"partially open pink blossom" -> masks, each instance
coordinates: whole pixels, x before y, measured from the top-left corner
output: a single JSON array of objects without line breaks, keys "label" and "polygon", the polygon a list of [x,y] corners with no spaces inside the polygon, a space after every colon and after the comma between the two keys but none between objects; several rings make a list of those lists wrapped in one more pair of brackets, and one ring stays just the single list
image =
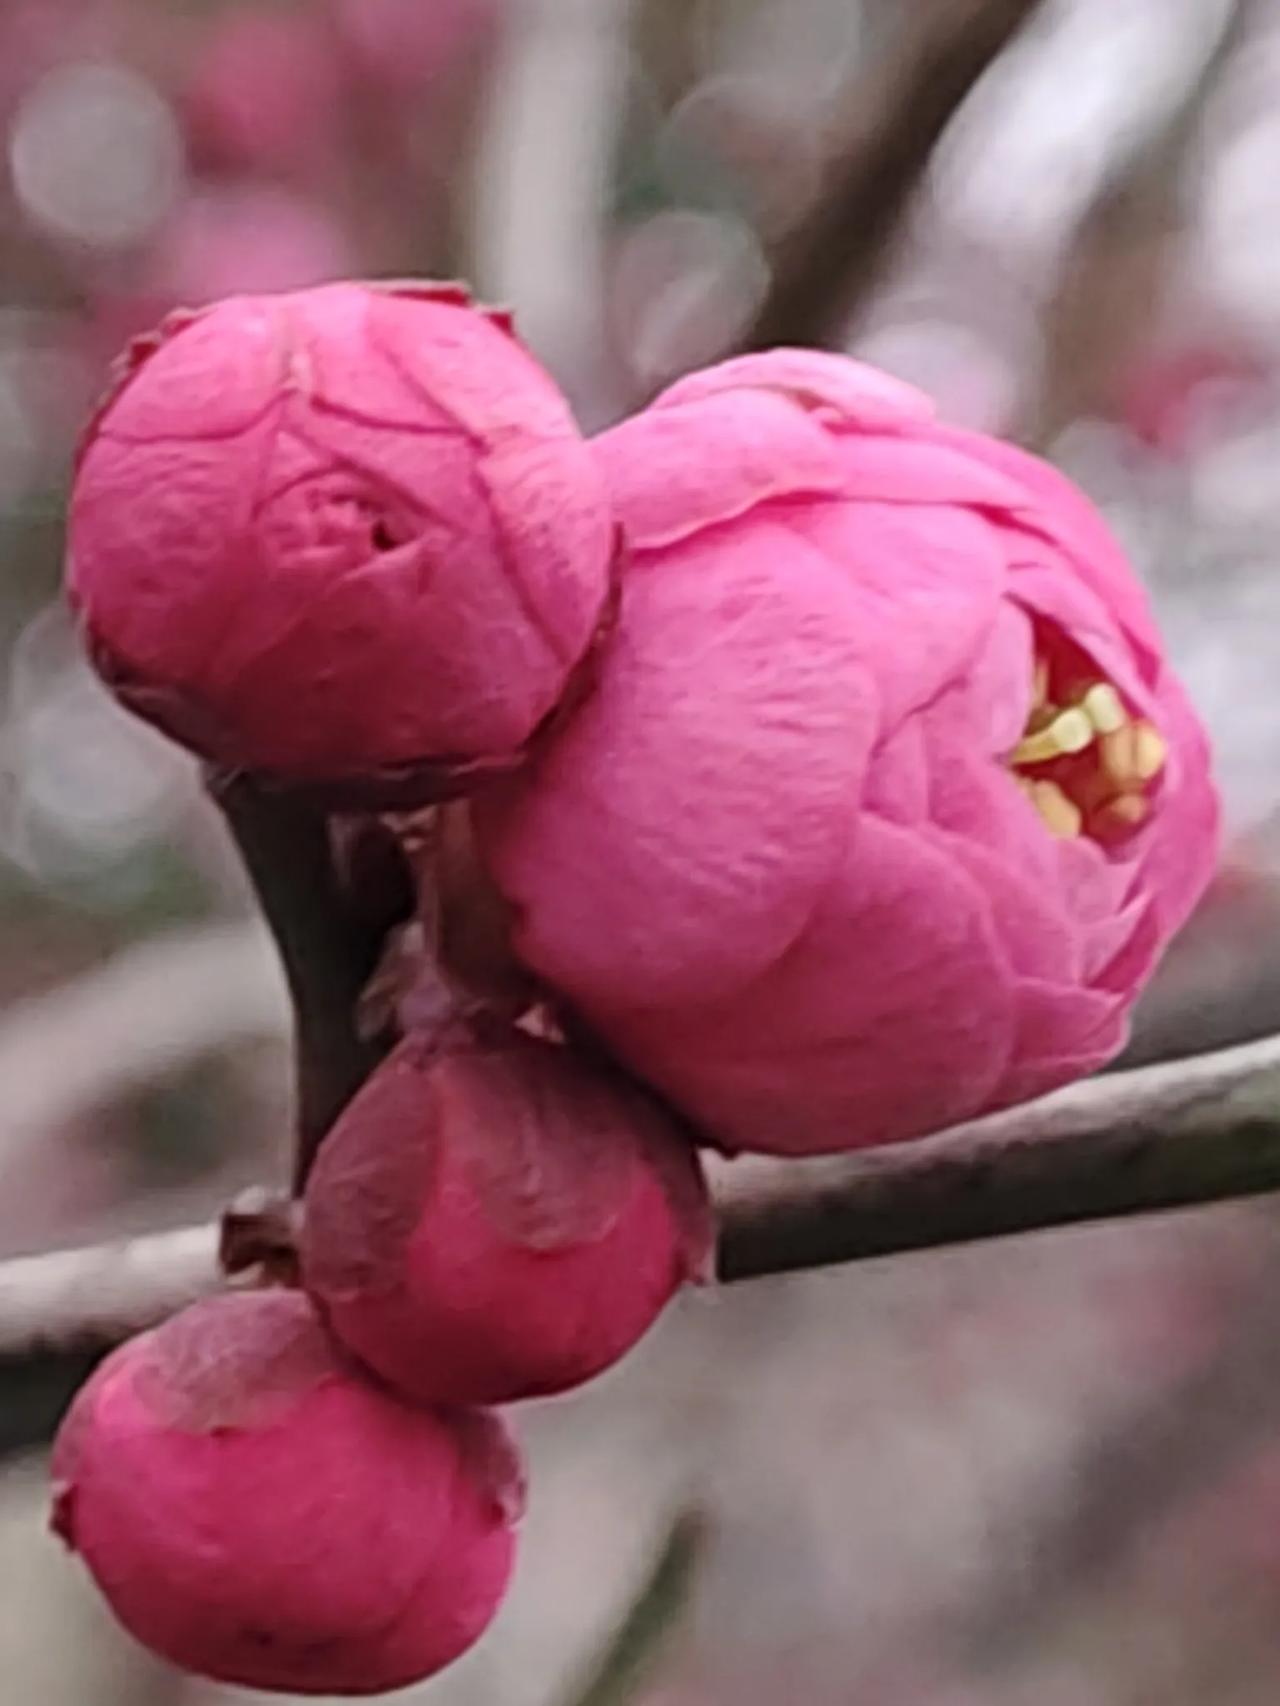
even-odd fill
[{"label": "partially open pink blossom", "polygon": [[124,702],[212,761],[358,797],[420,801],[451,790],[460,774],[509,762],[558,703],[594,638],[607,590],[613,527],[599,472],[555,386],[515,341],[504,318],[473,308],[461,290],[444,286],[336,284],[288,295],[232,298],[197,314],[172,316],[156,337],[136,343],[115,392],[93,422],[82,449],[70,511],[68,587],[96,664]]},{"label": "partially open pink blossom", "polygon": [[489,1023],[480,1031],[462,1025],[431,1040],[413,1035],[374,1073],[325,1140],[307,1186],[302,1251],[303,1279],[339,1338],[397,1389],[421,1401],[504,1402],[559,1391],[582,1382],[618,1360],[652,1324],[679,1285],[705,1267],[711,1245],[708,1209],[696,1155],[685,1138],[649,1098],[562,1047],[504,1026]]},{"label": "partially open pink blossom", "polygon": [[523,1481],[513,1445],[499,1420],[481,1412],[411,1409],[370,1381],[332,1345],[303,1295],[267,1291],[223,1296],[201,1303],[117,1350],[88,1381],[64,1422],[53,1451],[54,1528],[84,1559],[119,1619],[138,1639],[185,1669],[230,1683],[307,1693],[379,1693],[431,1675],[460,1655],[484,1630],[502,1597],[511,1567]]},{"label": "partially open pink blossom", "polygon": [[516,949],[593,1023],[620,1055],[727,1146],[804,1153],[903,1139],[1035,1094],[1091,1070],[1119,1051],[1133,997],[1206,884],[1215,859],[1217,812],[1203,732],[1166,660],[1141,589],[1097,514],[1058,473],[1011,447],[937,424],[925,397],[889,377],[839,357],[786,350],[733,361],[680,382],[647,411],[595,441],[630,545],[621,618],[595,692],[528,771],[474,806],[491,869],[516,913]]}]

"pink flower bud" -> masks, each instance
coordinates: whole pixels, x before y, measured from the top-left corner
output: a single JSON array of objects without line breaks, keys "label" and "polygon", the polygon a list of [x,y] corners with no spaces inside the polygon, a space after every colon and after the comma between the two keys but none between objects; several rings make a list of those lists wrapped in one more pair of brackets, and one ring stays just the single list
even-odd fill
[{"label": "pink flower bud", "polygon": [[695,1152],[646,1096],[599,1073],[562,1047],[496,1024],[482,1033],[455,1027],[430,1043],[412,1036],[375,1072],[325,1140],[309,1181],[301,1252],[304,1282],[342,1342],[401,1391],[427,1401],[501,1402],[555,1392],[584,1381],[613,1363],[647,1330],[680,1283],[704,1267],[710,1247],[708,1209]]},{"label": "pink flower bud", "polygon": [[727,1146],[802,1154],[905,1139],[1041,1092],[1097,1067],[1121,1048],[1133,997],[1210,878],[1218,820],[1204,734],[1168,665],[1140,587],[1096,513],[1058,473],[1008,446],[936,424],[927,399],[897,381],[839,357],[781,350],[728,363],[680,382],[647,411],[595,441],[631,548],[618,627],[592,694],[528,770],[473,807],[487,860],[517,919],[515,947],[529,966],[567,996],[624,1060]]},{"label": "pink flower bud", "polygon": [[173,316],[155,338],[135,345],[117,389],[91,425],[80,459],[70,515],[68,586],[97,665],[125,703],[214,762],[330,789],[344,799],[420,801],[451,790],[469,770],[510,764],[562,696],[589,649],[606,599],[613,526],[598,472],[558,392],[497,317],[475,309],[452,287],[343,284],[275,297],[235,297],[194,316]]},{"label": "pink flower bud", "polygon": [[500,1421],[482,1412],[436,1412],[409,1408],[370,1381],[333,1346],[301,1293],[264,1290],[209,1299],[123,1346],[102,1364],[75,1400],[54,1445],[54,1528],[81,1555],[122,1623],[143,1643],[185,1669],[231,1683],[308,1693],[378,1693],[433,1674],[469,1648],[488,1624],[508,1582],[523,1488],[516,1452]]}]

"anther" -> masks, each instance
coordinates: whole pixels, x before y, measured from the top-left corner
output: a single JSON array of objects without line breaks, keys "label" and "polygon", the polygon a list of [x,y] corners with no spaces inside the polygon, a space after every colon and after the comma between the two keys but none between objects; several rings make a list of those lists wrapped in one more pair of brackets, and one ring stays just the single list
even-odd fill
[{"label": "anther", "polygon": [[1062,838],[1071,838],[1080,834],[1083,822],[1082,813],[1056,783],[1041,781],[1023,781],[1024,790],[1051,833]]},{"label": "anther", "polygon": [[1111,684],[1099,682],[1090,688],[1081,701],[1081,707],[1092,726],[1099,733],[1105,735],[1113,734],[1125,727],[1129,720],[1119,695]]},{"label": "anther", "polygon": [[1163,770],[1167,757],[1167,747],[1163,738],[1154,726],[1142,721],[1135,726],[1134,766],[1140,781],[1150,781]]},{"label": "anther", "polygon": [[1074,707],[1059,713],[1047,727],[1022,739],[1011,754],[1011,762],[1015,765],[1035,764],[1082,751],[1093,742],[1095,730],[1087,715],[1080,708]]},{"label": "anther", "polygon": [[1101,816],[1111,825],[1128,829],[1137,827],[1145,821],[1150,814],[1151,808],[1149,801],[1140,793],[1123,793],[1108,801],[1101,810]]},{"label": "anther", "polygon": [[1163,768],[1167,755],[1167,745],[1159,733],[1150,723],[1128,724],[1122,729],[1103,737],[1101,744],[1102,767],[1109,778],[1119,787],[1126,788],[1152,780]]}]

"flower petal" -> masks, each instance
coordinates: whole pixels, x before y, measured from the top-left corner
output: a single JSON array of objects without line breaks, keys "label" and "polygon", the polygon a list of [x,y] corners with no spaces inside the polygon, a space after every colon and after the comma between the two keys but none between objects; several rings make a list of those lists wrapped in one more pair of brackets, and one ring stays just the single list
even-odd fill
[{"label": "flower petal", "polygon": [[[857,608],[860,645],[866,667],[874,671],[881,696],[884,727],[889,730],[960,677],[983,652],[997,616],[1005,579],[1004,563],[982,519],[962,512],[868,502],[858,504],[789,502],[779,507],[778,518],[802,542],[823,557],[846,584]],[[1030,671],[1024,688],[1029,698]]]},{"label": "flower petal", "polygon": [[501,888],[517,910],[516,948],[532,967],[577,1000],[636,1006],[707,999],[759,973],[793,941],[838,865],[855,820],[865,760],[877,731],[877,694],[864,667],[857,604],[822,559],[796,548],[780,529],[752,519],[685,542],[627,579],[620,624],[595,691],[530,772],[476,803],[477,830]]},{"label": "flower petal", "polygon": [[610,1015],[610,1036],[626,1059],[732,1147],[795,1154],[849,1149],[911,1137],[965,1118],[983,1107],[1008,1068],[1017,1016],[1016,980],[1000,949],[984,894],[959,863],[908,830],[869,817],[804,934],[778,963],[735,997],[709,1006],[642,1014],[626,1011]]},{"label": "flower petal", "polygon": [[795,407],[766,393],[743,392],[725,396],[715,395],[686,407],[648,411],[593,439],[617,513],[631,547],[649,549],[676,543],[709,526],[729,521],[771,500],[800,494],[837,496],[842,489],[842,472],[830,436]]},{"label": "flower petal", "polygon": [[659,395],[653,406],[656,411],[724,394],[763,390],[785,396],[830,424],[852,424],[862,430],[892,429],[897,426],[910,427],[933,419],[933,401],[915,388],[879,370],[843,356],[810,349],[782,348],[733,358],[681,378]]}]

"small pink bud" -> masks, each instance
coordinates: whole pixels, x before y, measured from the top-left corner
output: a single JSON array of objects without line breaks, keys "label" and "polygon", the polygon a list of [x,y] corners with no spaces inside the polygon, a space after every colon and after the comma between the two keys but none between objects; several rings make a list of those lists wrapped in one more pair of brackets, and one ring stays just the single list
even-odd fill
[{"label": "small pink bud", "polygon": [[480,1033],[457,1025],[430,1044],[412,1036],[375,1072],[325,1140],[308,1184],[301,1255],[304,1282],[342,1341],[402,1392],[422,1400],[456,1402],[501,1402],[555,1392],[585,1381],[617,1360],[647,1330],[681,1282],[702,1272],[710,1249],[708,1208],[695,1152],[647,1096],[594,1070],[569,1050],[504,1026]]},{"label": "small pink bud", "polygon": [[125,703],[215,763],[321,787],[354,800],[422,801],[453,790],[471,770],[510,765],[565,691],[593,641],[607,593],[613,524],[599,473],[554,385],[515,341],[502,318],[474,308],[458,287],[336,284],[276,297],[234,297],[193,315],[172,316],[158,334],[133,346],[117,388],[92,423],[82,449],[70,512],[68,586],[96,664]]},{"label": "small pink bud", "polygon": [[182,1668],[227,1682],[304,1693],[378,1693],[433,1674],[464,1652],[488,1625],[508,1582],[523,1485],[514,1446],[499,1420],[482,1412],[411,1409],[366,1378],[331,1342],[300,1292],[259,1290],[205,1300],[114,1352],[79,1393],[54,1444],[54,1528],[83,1558],[121,1622],[141,1641]]}]

